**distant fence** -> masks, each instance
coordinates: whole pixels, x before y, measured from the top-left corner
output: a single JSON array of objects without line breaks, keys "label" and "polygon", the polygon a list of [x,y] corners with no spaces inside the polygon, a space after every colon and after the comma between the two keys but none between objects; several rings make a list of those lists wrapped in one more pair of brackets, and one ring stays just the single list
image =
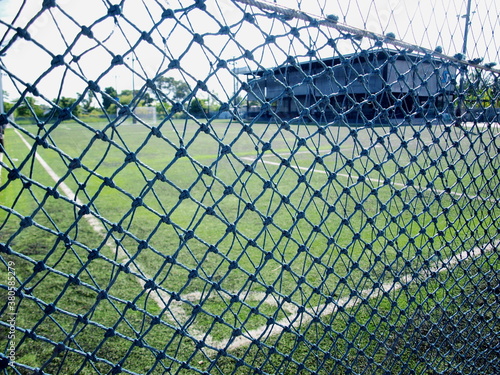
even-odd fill
[{"label": "distant fence", "polygon": [[153,0],[85,1],[46,0],[37,2],[7,2],[0,21],[1,125],[3,144],[0,159],[0,369],[6,374],[397,374],[500,374],[500,120],[500,93],[498,4],[494,1],[432,2],[350,2],[235,0],[157,1]]}]

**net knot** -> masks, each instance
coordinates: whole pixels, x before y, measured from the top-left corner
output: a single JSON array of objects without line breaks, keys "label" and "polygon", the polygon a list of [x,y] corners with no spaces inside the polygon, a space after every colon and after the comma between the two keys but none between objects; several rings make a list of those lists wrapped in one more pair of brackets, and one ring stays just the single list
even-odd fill
[{"label": "net knot", "polygon": [[250,13],[245,13],[243,18],[246,22],[253,23],[251,24],[255,23],[255,19],[253,15]]},{"label": "net knot", "polygon": [[179,198],[179,200],[182,200],[190,198],[190,194],[188,190],[184,190],[180,193]]},{"label": "net knot", "polygon": [[48,187],[47,188],[47,195],[50,196],[51,196],[56,199],[60,198],[60,194],[54,186],[54,188]]},{"label": "net knot", "polygon": [[108,10],[107,15],[111,17],[115,17],[120,16],[122,12],[121,7],[120,5],[116,4],[111,6],[110,7]]},{"label": "net knot", "polygon": [[19,178],[20,178],[20,173],[18,169],[14,168],[13,169],[9,171],[8,176],[9,181],[13,181]]},{"label": "net knot", "polygon": [[54,0],[44,0],[42,5],[43,9],[46,9],[51,8],[56,6],[56,1]]},{"label": "net knot", "polygon": [[81,30],[82,35],[83,35],[89,38],[93,38],[95,36],[90,28],[91,27],[83,26],[82,25]]},{"label": "net knot", "polygon": [[116,335],[114,334],[116,334],[114,329],[112,328],[108,328],[106,331],[104,336],[107,338],[111,338],[112,337]]},{"label": "net knot", "polygon": [[148,289],[155,290],[157,289],[157,286],[154,280],[150,279],[149,280],[148,279],[144,285],[144,289]]},{"label": "net knot", "polygon": [[111,178],[107,177],[105,177],[104,180],[104,185],[109,187],[111,188],[115,188],[116,186],[114,182]]},{"label": "net knot", "polygon": [[124,64],[124,61],[123,56],[119,55],[117,55],[113,57],[111,64],[114,65],[120,65]]},{"label": "net knot", "polygon": [[223,60],[219,60],[217,64],[217,68],[222,69],[228,68],[227,67],[227,61]]},{"label": "net knot", "polygon": [[79,158],[73,158],[68,166],[69,170],[70,168],[71,170],[80,168],[82,166],[81,162]]},{"label": "net knot", "polygon": [[17,35],[21,38],[26,39],[24,40],[30,41],[31,39],[31,37],[28,31],[19,27],[19,28],[16,29]]},{"label": "net knot", "polygon": [[24,217],[20,222],[20,226],[21,228],[25,228],[29,227],[33,225],[33,219],[31,217],[27,216],[28,217]]},{"label": "net knot", "polygon": [[205,0],[196,0],[195,5],[198,8],[202,10],[206,10],[206,7]]},{"label": "net knot", "polygon": [[44,311],[46,315],[50,315],[54,313],[56,310],[56,309],[55,305],[51,303],[52,304],[48,304],[44,310]]},{"label": "net knot", "polygon": [[94,92],[99,92],[101,91],[99,85],[95,82],[91,80],[89,81],[88,82],[88,88]]},{"label": "net knot", "polygon": [[54,56],[51,62],[51,66],[54,67],[64,65],[64,56],[60,55],[55,55],[57,56]]},{"label": "net knot", "polygon": [[224,35],[229,35],[230,33],[230,28],[227,26],[222,26],[219,31],[219,34]]},{"label": "net knot", "polygon": [[141,39],[145,41],[150,44],[153,44],[153,40],[151,36],[148,32],[144,31],[141,34]]},{"label": "net knot", "polygon": [[90,207],[89,209],[88,205],[82,205],[79,211],[78,210],[78,215],[81,216],[87,215],[90,214]]},{"label": "net knot", "polygon": [[220,152],[221,156],[226,155],[231,153],[231,146],[227,145],[223,145],[221,148]]},{"label": "net knot", "polygon": [[188,155],[187,151],[184,147],[180,147],[176,152],[175,156],[177,157],[175,158],[179,158],[186,157]]},{"label": "net knot", "polygon": [[184,108],[182,104],[183,103],[175,102],[171,109],[171,113],[173,114],[177,113],[182,112]]},{"label": "net knot", "polygon": [[131,152],[127,154],[125,160],[126,163],[130,163],[135,162],[137,161],[136,154],[133,152]]},{"label": "net knot", "polygon": [[175,18],[175,14],[173,10],[169,8],[164,10],[161,17],[164,19]]},{"label": "net knot", "polygon": [[70,120],[72,117],[72,113],[70,109],[68,108],[63,108],[58,111],[58,119],[61,121]]},{"label": "net knot", "polygon": [[132,207],[135,208],[139,207],[143,205],[143,201],[141,197],[137,197],[133,200],[132,204]]},{"label": "net knot", "polygon": [[200,34],[196,33],[193,36],[193,40],[194,42],[199,44],[202,45],[204,44],[204,40],[202,36]]},{"label": "net knot", "polygon": [[46,266],[44,262],[42,261],[38,261],[35,265],[33,269],[33,272],[36,273],[41,272],[45,270],[46,270]]},{"label": "net knot", "polygon": [[10,359],[2,353],[0,353],[0,368],[1,370],[6,369],[9,367]]}]

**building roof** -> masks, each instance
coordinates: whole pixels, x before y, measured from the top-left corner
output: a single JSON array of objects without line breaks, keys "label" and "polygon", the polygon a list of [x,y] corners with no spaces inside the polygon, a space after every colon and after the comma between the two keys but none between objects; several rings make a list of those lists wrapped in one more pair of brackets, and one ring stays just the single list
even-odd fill
[{"label": "building roof", "polygon": [[279,66],[267,69],[252,69],[248,67],[233,68],[233,72],[240,75],[246,75],[261,76],[267,73],[278,71],[284,68],[291,69],[300,67],[303,70],[310,70],[314,68],[333,66],[354,62],[361,63],[368,61],[379,60],[393,60],[393,62],[400,61],[427,61],[441,64],[447,63],[441,59],[428,54],[424,54],[416,52],[404,50],[399,51],[391,49],[378,49],[374,50],[364,50],[359,52],[343,55],[339,55],[326,58],[317,58],[311,57],[306,61],[298,61],[298,59],[290,55],[285,62]]}]

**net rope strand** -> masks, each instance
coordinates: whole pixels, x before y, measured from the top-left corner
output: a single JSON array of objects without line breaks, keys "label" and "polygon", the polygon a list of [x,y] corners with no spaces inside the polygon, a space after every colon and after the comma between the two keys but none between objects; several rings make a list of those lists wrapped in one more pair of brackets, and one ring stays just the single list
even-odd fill
[{"label": "net rope strand", "polygon": [[335,29],[343,33],[351,34],[355,38],[368,38],[378,42],[383,42],[386,44],[405,49],[409,51],[418,51],[435,57],[444,59],[458,64],[480,69],[492,73],[500,73],[500,69],[496,69],[485,64],[479,64],[462,59],[466,56],[459,56],[462,58],[457,58],[457,56],[450,56],[418,45],[407,43],[392,36],[379,34],[371,31],[350,26],[339,21],[330,19],[326,16],[320,16],[311,14],[306,12],[263,0],[233,0],[236,2],[252,6],[264,10],[275,12],[294,18],[309,22],[314,22],[320,25]]}]

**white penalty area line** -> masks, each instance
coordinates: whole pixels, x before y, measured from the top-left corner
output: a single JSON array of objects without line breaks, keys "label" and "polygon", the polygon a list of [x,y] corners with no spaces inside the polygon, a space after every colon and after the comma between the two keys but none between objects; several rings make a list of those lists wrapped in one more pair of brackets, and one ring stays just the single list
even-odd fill
[{"label": "white penalty area line", "polygon": [[[330,315],[341,308],[353,307],[362,303],[368,299],[374,298],[389,292],[394,292],[413,282],[417,282],[423,278],[431,278],[433,274],[446,271],[464,260],[477,257],[487,252],[491,252],[496,250],[498,243],[493,243],[481,248],[477,247],[469,251],[464,251],[447,259],[432,264],[418,273],[401,277],[398,281],[390,281],[381,285],[377,288],[366,289],[358,292],[358,296],[342,298],[327,304],[322,304],[311,308],[307,308],[302,312],[295,312],[285,318],[278,321],[273,324],[263,326],[250,330],[244,330],[243,335],[237,337],[219,341],[215,341],[211,335],[196,331],[195,327],[190,327],[191,335],[199,340],[203,340],[207,345],[207,349],[218,349],[233,350],[243,346],[252,344],[254,340],[264,341],[268,338],[282,333],[285,329],[296,328],[316,318]],[[169,314],[172,321],[185,324],[184,320],[189,319],[183,309],[173,304],[166,305],[164,301],[169,299],[168,294],[157,289],[150,292],[149,296],[155,301],[165,314]],[[69,199],[74,199],[76,204],[83,205],[68,185],[60,180],[60,178],[42,157],[35,152],[36,159]],[[117,257],[125,262],[129,262],[129,266],[133,272],[144,275],[145,279],[150,279],[147,275],[138,269],[121,247],[117,246],[109,239],[106,245],[116,252]],[[98,219],[91,215],[83,216],[96,233],[104,236],[106,231],[104,227]],[[13,129],[30,151],[32,147],[17,129]],[[282,164],[260,159],[264,163],[278,166]],[[137,282],[144,288],[145,284],[144,279],[136,278]],[[310,170],[303,167],[295,166],[291,168],[307,171]],[[313,172],[326,174],[327,172],[315,169]],[[406,185],[392,182],[392,185],[405,187]],[[342,177],[351,178],[353,177],[345,174],[337,174]],[[256,161],[252,158],[242,157],[246,160]],[[380,183],[378,179],[366,179]]]},{"label": "white penalty area line", "polygon": [[464,126],[470,128],[474,127],[487,128],[500,128],[500,123],[496,122],[476,122],[478,123],[472,122],[467,122],[463,123]]},{"label": "white penalty area line", "polygon": [[[431,189],[430,191],[435,193],[442,194],[446,193],[452,195],[460,197],[465,197],[469,199],[478,199],[484,201],[488,201],[494,203],[498,201],[495,199],[486,199],[481,197],[477,195],[471,196],[453,191],[446,192],[445,190],[437,189]],[[395,182],[391,182],[390,185],[394,186],[407,188],[411,186],[417,190],[423,192],[430,189],[417,185],[408,185],[401,183]],[[327,172],[322,170],[290,165],[289,167],[298,170],[307,171],[315,173],[328,174]],[[265,160],[262,158],[258,160],[262,163],[275,166],[283,166],[281,163]],[[365,181],[366,180],[376,183],[380,187],[385,186],[382,184],[380,184],[380,179],[365,177]],[[351,175],[339,173],[336,173],[336,177],[337,176],[343,177],[347,179],[352,179],[356,178]],[[254,162],[258,159],[255,158],[247,157],[240,157],[242,159]]]},{"label": "white penalty area line", "polygon": [[327,304],[322,304],[312,308],[308,308],[303,312],[298,312],[280,320],[273,324],[246,331],[243,335],[216,343],[215,347],[219,349],[234,350],[247,345],[251,345],[255,340],[263,342],[273,336],[276,336],[291,328],[298,328],[302,325],[315,319],[331,315],[341,309],[346,309],[354,307],[362,303],[367,300],[379,297],[390,292],[395,292],[412,283],[420,281],[424,282],[432,278],[437,274],[451,270],[451,268],[468,259],[475,258],[486,253],[490,253],[496,251],[500,243],[498,242],[474,248],[470,251],[463,251],[444,260],[435,263],[415,274],[402,276],[398,281],[390,281],[383,284],[376,288],[365,289],[357,293],[357,296],[351,296],[339,299]]},{"label": "white penalty area line", "polygon": [[[74,199],[72,198],[76,196],[66,183],[60,181],[60,178],[42,157],[35,151],[35,158],[42,166],[52,179],[57,183],[58,183],[65,196],[69,199]],[[18,130],[14,129],[15,132],[30,151],[32,147]],[[96,221],[96,223],[88,223],[96,230],[96,225],[101,227],[103,229],[99,222]],[[75,201],[79,206],[84,204],[76,197]],[[91,218],[95,220],[92,216]]]},{"label": "white penalty area line", "polygon": [[[83,202],[79,199],[68,185],[60,179],[60,178],[57,174],[39,154],[35,151],[35,157],[36,159],[48,174],[59,186],[66,197],[71,200],[74,200],[76,204],[82,206]],[[137,267],[131,260],[131,259],[120,246],[118,246],[109,239],[106,244],[111,249],[115,252],[118,257],[118,260],[123,263],[128,263],[129,268],[134,272],[142,275],[147,279],[151,278],[140,270]],[[98,219],[92,215],[84,215],[84,217],[88,223],[97,234],[104,236],[107,231]],[[162,310],[166,308],[166,305],[163,298],[157,294],[162,292],[157,290],[149,294],[154,301],[155,301]],[[28,149],[31,151],[32,147],[18,130],[14,129],[16,133],[21,139]],[[136,278],[137,282],[144,288],[146,282],[140,278]]]}]

